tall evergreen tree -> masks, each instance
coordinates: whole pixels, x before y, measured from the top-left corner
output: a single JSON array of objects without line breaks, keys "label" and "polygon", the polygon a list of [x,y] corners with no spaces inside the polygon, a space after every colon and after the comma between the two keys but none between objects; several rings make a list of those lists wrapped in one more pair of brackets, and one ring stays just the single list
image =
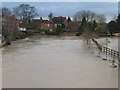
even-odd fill
[{"label": "tall evergreen tree", "polygon": [[95,30],[97,26],[96,20],[94,20],[92,26],[92,30],[91,31],[95,32]]},{"label": "tall evergreen tree", "polygon": [[114,21],[110,21],[108,24],[109,31],[111,35],[116,32],[117,32],[117,23]]},{"label": "tall evergreen tree", "polygon": [[82,21],[80,26],[79,33],[82,33],[86,31],[87,22],[85,17],[83,17]]},{"label": "tall evergreen tree", "polygon": [[120,32],[120,15],[119,13],[117,20],[116,19],[117,23],[117,27],[119,34]]},{"label": "tall evergreen tree", "polygon": [[71,18],[69,16],[68,18],[68,22],[71,22]]}]

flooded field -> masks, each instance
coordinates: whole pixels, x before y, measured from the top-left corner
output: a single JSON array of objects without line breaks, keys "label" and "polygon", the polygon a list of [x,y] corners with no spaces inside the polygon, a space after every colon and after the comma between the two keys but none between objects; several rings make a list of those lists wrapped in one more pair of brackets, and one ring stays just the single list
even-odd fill
[{"label": "flooded field", "polygon": [[114,50],[118,51],[118,46],[119,42],[118,42],[120,39],[120,37],[110,37],[108,38],[107,36],[106,38],[102,38],[98,39],[99,42],[102,46],[106,46],[106,39],[108,39],[109,43],[108,44],[108,48],[114,49]]},{"label": "flooded field", "polygon": [[53,36],[49,37],[45,37],[29,38],[15,42],[14,42],[12,46],[8,46],[3,48],[2,58],[3,56],[2,65],[2,76],[3,74],[2,81],[2,87],[5,88],[117,88],[118,86],[118,68],[114,68],[110,67],[110,62],[106,61],[103,61],[101,57],[97,57],[94,50],[89,49],[86,45],[83,39],[82,39],[78,37],[60,37]]}]

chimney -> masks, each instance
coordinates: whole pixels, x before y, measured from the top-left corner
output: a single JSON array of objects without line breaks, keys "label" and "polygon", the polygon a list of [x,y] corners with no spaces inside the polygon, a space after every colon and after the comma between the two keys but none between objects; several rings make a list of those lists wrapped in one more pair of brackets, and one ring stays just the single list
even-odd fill
[{"label": "chimney", "polygon": [[16,18],[14,14],[13,17],[14,20]]},{"label": "chimney", "polygon": [[52,16],[50,16],[49,19],[50,22],[52,22]]},{"label": "chimney", "polygon": [[50,12],[49,16],[48,14],[49,20],[51,22],[52,22],[52,18],[53,14]]}]

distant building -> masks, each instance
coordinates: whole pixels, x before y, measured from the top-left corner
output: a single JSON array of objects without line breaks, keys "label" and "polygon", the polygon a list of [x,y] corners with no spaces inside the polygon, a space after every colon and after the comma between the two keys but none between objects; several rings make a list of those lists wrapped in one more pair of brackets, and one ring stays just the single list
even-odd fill
[{"label": "distant building", "polygon": [[41,22],[41,29],[49,29],[49,30],[54,28],[54,24],[50,22],[52,21],[48,20],[43,20],[41,16],[40,20]]},{"label": "distant building", "polygon": [[60,25],[64,28],[66,28],[67,24],[67,20],[66,17],[58,16],[60,17],[51,17],[53,16],[49,17],[49,20],[43,20],[41,17],[41,29],[48,29],[52,30],[56,27],[58,26],[56,25]]},{"label": "distant building", "polygon": [[55,25],[56,28],[57,25],[61,25],[65,28],[67,24],[67,20],[66,17],[59,16],[61,17],[56,17],[52,18],[52,20]]},{"label": "distant building", "polygon": [[57,25],[61,25],[63,29],[64,28],[65,29],[67,25],[68,21],[66,17],[58,16],[60,17],[52,17],[52,15],[50,15],[48,21],[47,19],[43,19],[41,16],[40,19],[33,19],[32,21],[25,23],[20,23],[20,28],[33,29],[49,29],[50,31],[54,30],[55,27],[57,27]]},{"label": "distant building", "polygon": [[26,31],[26,28],[19,28],[20,31]]}]

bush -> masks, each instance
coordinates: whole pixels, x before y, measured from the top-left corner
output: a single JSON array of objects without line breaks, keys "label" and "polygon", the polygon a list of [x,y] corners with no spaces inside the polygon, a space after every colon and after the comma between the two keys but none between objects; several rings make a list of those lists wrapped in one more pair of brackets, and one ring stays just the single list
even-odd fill
[{"label": "bush", "polygon": [[27,37],[28,36],[26,31],[20,31],[19,34],[14,38],[19,39],[23,39]]},{"label": "bush", "polygon": [[50,35],[58,35],[60,34],[55,31],[51,31],[48,29],[39,29],[40,32],[45,32],[45,34]]},{"label": "bush", "polygon": [[59,34],[61,33],[62,29],[63,28],[59,25],[57,25],[56,29],[55,27],[55,32]]},{"label": "bush", "polygon": [[50,35],[59,35],[59,33],[52,31],[53,32],[50,31],[45,34]]},{"label": "bush", "polygon": [[2,48],[4,46],[11,45],[11,44],[10,40],[4,40],[6,41],[2,42]]},{"label": "bush", "polygon": [[10,40],[6,40],[5,44],[6,42],[6,45],[11,45],[11,44]]},{"label": "bush", "polygon": [[105,32],[98,32],[97,34],[102,37],[106,37],[107,35],[107,33]]}]

